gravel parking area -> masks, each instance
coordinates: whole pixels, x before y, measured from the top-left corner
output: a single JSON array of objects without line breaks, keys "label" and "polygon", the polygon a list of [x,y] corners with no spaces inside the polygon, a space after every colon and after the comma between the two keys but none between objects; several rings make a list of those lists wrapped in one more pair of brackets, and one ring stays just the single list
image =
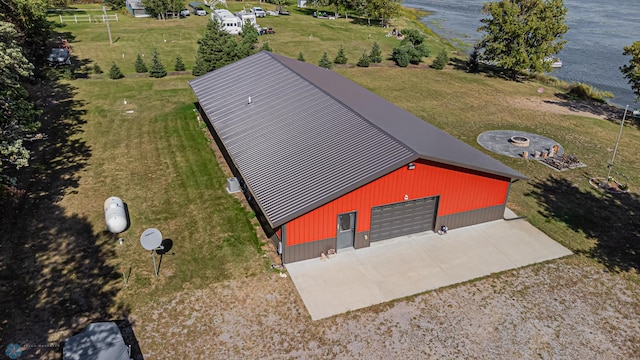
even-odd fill
[{"label": "gravel parking area", "polygon": [[190,358],[195,359],[227,358],[234,359],[319,359],[323,358],[350,359],[436,358],[441,359],[477,358],[484,359],[622,359],[635,358],[640,352],[640,286],[622,279],[620,275],[608,273],[576,256],[567,258],[491,276],[483,279],[406,298],[318,321],[311,320],[289,277],[283,278],[276,273],[268,273],[242,280],[213,285],[208,289],[184,292],[171,299],[161,300],[145,313],[137,312],[134,320],[137,336],[146,359]]}]

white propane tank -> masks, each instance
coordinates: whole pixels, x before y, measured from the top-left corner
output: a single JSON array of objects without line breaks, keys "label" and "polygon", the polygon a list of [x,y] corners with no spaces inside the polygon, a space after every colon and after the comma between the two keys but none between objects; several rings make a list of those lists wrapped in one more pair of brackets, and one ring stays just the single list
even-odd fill
[{"label": "white propane tank", "polygon": [[105,219],[108,231],[115,234],[123,232],[127,227],[128,223],[125,209],[123,201],[117,197],[110,197],[104,202]]}]

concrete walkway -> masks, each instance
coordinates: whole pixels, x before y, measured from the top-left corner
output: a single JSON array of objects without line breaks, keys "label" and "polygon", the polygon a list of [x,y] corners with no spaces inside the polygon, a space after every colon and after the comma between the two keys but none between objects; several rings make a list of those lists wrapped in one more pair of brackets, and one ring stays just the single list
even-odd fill
[{"label": "concrete walkway", "polygon": [[369,248],[343,250],[328,260],[312,259],[285,265],[313,320],[320,319],[438,288],[466,281],[499,272],[569,255],[571,252],[522,219],[509,221],[501,220],[453,230],[442,236],[429,232],[411,235],[374,243]]}]

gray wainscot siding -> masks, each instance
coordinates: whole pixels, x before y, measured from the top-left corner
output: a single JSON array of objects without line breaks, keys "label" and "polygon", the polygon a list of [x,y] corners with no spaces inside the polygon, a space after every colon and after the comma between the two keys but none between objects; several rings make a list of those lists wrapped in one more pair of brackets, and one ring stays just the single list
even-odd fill
[{"label": "gray wainscot siding", "polygon": [[436,230],[445,225],[450,229],[458,228],[490,221],[503,219],[505,208],[505,204],[500,205],[449,215],[436,217]]}]

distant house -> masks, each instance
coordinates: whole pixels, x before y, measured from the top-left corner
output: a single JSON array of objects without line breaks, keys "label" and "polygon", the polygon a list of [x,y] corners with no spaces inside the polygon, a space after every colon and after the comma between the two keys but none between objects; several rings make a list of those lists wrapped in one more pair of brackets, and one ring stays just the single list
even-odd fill
[{"label": "distant house", "polygon": [[126,7],[129,11],[134,17],[150,17],[150,16],[146,11],[146,10],[141,1],[133,0],[126,0]]},{"label": "distant house", "polygon": [[298,2],[297,3],[299,8],[306,8],[307,6],[307,0],[298,0]]},{"label": "distant house", "polygon": [[443,226],[453,229],[503,218],[511,183],[527,177],[498,161],[332,71],[307,63],[263,51],[192,80],[190,84],[198,100],[198,108],[267,234],[271,237],[285,264],[317,257],[331,249],[366,248],[375,242],[415,233],[436,230]]}]

